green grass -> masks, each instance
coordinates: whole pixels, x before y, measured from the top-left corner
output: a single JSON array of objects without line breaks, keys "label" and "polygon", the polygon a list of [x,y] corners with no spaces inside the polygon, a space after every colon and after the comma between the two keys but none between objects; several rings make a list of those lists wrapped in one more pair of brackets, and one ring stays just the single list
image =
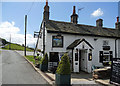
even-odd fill
[{"label": "green grass", "polygon": [[[24,51],[24,47],[18,44],[15,44],[11,43],[11,50],[19,50]],[[5,49],[9,50],[9,44],[3,48],[1,49]],[[33,49],[27,48],[26,47],[26,51],[35,51]]]},{"label": "green grass", "polygon": [[35,64],[35,61],[34,56],[31,55],[27,55],[26,58],[34,64]]}]

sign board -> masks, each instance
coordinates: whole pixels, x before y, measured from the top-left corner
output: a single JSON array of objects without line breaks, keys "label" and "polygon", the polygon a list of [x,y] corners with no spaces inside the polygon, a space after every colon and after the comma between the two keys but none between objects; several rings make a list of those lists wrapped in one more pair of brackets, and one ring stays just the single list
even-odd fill
[{"label": "sign board", "polygon": [[56,35],[58,36],[53,36],[52,41],[52,47],[63,47],[63,36],[60,36]]},{"label": "sign board", "polygon": [[117,85],[120,85],[120,58],[113,58],[111,68],[111,72],[110,83]]}]

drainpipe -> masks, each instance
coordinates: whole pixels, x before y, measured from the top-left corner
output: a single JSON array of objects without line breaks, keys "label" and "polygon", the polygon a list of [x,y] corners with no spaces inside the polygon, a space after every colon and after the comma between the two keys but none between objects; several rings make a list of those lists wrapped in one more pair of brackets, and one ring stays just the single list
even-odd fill
[{"label": "drainpipe", "polygon": [[45,21],[43,24],[43,57],[45,53]]},{"label": "drainpipe", "polygon": [[117,39],[116,37],[115,42],[115,58],[117,58],[117,43],[116,45],[117,41],[116,43]]},{"label": "drainpipe", "polygon": [[75,49],[72,49],[72,72],[73,70],[74,65],[73,62],[74,62],[73,59],[73,50]]}]

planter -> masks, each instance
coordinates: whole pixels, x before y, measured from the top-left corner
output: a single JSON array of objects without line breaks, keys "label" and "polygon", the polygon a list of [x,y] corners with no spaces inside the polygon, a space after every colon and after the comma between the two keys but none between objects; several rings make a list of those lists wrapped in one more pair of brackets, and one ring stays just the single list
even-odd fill
[{"label": "planter", "polygon": [[71,74],[57,74],[56,72],[55,77],[55,82],[57,85],[58,86],[72,86],[70,85],[71,83]]},{"label": "planter", "polygon": [[40,64],[39,68],[40,68],[41,71],[47,71],[48,69],[48,65],[46,64]]}]

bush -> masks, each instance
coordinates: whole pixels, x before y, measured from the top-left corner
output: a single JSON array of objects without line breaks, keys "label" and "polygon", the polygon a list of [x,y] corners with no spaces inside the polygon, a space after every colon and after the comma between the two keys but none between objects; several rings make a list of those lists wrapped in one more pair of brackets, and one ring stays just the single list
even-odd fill
[{"label": "bush", "polygon": [[48,65],[48,55],[49,54],[45,53],[44,57],[41,59],[40,64]]},{"label": "bush", "polygon": [[71,74],[70,65],[69,58],[67,54],[63,54],[65,55],[61,57],[61,60],[58,65],[56,72],[58,74]]},{"label": "bush", "polygon": [[42,57],[41,55],[40,57],[39,55],[38,60],[41,61]]},{"label": "bush", "polygon": [[41,52],[41,50],[39,49],[36,50],[39,52]]}]

